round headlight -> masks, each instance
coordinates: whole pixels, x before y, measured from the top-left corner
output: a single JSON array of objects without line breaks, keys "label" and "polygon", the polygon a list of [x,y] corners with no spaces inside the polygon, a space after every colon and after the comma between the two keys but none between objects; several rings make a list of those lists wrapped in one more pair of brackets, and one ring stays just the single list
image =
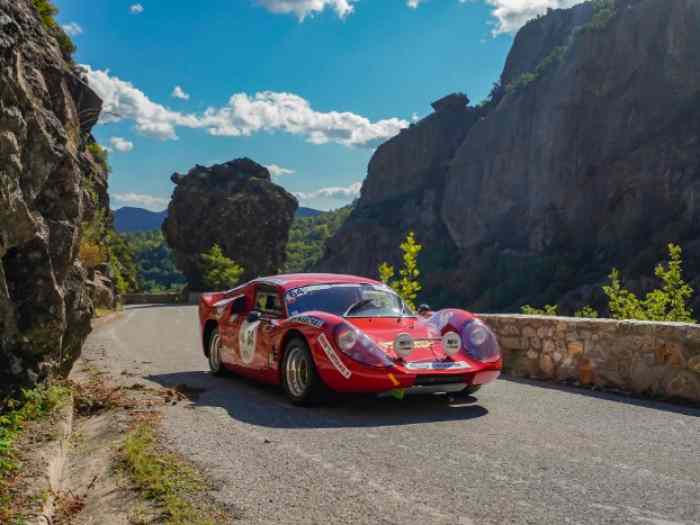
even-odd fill
[{"label": "round headlight", "polygon": [[341,350],[345,351],[349,351],[354,347],[357,342],[358,338],[357,332],[354,330],[349,328],[345,328],[340,330],[337,334],[336,339],[337,343]]},{"label": "round headlight", "polygon": [[470,343],[476,346],[480,346],[485,343],[488,338],[488,332],[485,326],[484,326],[479,323],[471,330],[470,339]]},{"label": "round headlight", "polygon": [[413,351],[414,347],[414,343],[413,339],[408,333],[402,333],[397,335],[394,342],[394,349],[397,354],[402,357],[408,357]]},{"label": "round headlight", "polygon": [[443,349],[445,353],[451,356],[457,353],[461,349],[462,341],[460,336],[454,331],[450,331],[445,334],[442,338],[442,343]]}]

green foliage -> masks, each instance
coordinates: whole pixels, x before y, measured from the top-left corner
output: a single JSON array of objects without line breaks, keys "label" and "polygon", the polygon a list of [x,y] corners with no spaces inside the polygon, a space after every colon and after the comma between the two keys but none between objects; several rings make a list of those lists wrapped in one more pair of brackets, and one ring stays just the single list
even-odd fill
[{"label": "green foliage", "polygon": [[244,271],[242,267],[224,255],[222,249],[218,244],[214,244],[208,252],[203,253],[200,257],[203,282],[209,289],[215,290],[232,288],[239,280]]},{"label": "green foliage", "polygon": [[385,262],[379,265],[378,271],[381,280],[397,292],[408,306],[415,308],[414,302],[418,294],[422,290],[422,286],[419,281],[420,272],[417,262],[417,258],[423,247],[415,239],[414,233],[412,231],[407,234],[406,239],[401,243],[400,248],[403,254],[402,257],[403,264],[399,271],[399,278],[394,280],[395,272],[394,267]]},{"label": "green foliage", "polygon": [[111,168],[108,162],[108,151],[100,145],[94,142],[87,145],[87,149],[92,156],[96,163],[102,167],[107,173],[111,173]]},{"label": "green foliage", "polygon": [[586,305],[581,308],[574,313],[574,317],[579,318],[586,318],[591,319],[598,318],[599,314],[592,306]]},{"label": "green foliage", "polygon": [[76,47],[70,38],[55,20],[55,17],[58,13],[58,9],[52,4],[50,0],[33,0],[33,4],[37,11],[44,27],[57,39],[60,48],[65,58],[72,60],[72,54],[76,51]]},{"label": "green foliage", "polygon": [[163,511],[163,522],[167,525],[213,525],[219,521],[215,515],[216,509],[211,509],[201,497],[206,489],[205,481],[194,468],[175,455],[163,451],[159,445],[156,434],[151,425],[147,423],[141,423],[128,434],[121,450],[122,466],[125,472],[147,499],[154,501]]},{"label": "green foliage", "polygon": [[567,50],[567,46],[558,46],[553,49],[538,65],[533,72],[525,72],[507,86],[507,91],[517,91],[524,88],[533,82],[544,76],[549,70],[562,62]]},{"label": "green foliage", "polygon": [[49,386],[40,386],[34,389],[23,389],[18,399],[10,399],[0,404],[0,523],[13,523],[12,519],[18,519],[11,507],[12,496],[10,492],[13,477],[17,474],[20,468],[20,463],[16,455],[15,444],[18,438],[27,427],[29,423],[51,416],[58,408],[64,404],[70,393],[69,388],[58,385],[51,385]]},{"label": "green foliage", "polygon": [[695,323],[692,308],[687,304],[692,295],[694,290],[684,281],[682,273],[682,250],[680,246],[668,244],[669,260],[665,263],[658,264],[655,269],[655,276],[661,280],[661,287],[649,292],[643,300],[639,298],[632,292],[622,287],[620,279],[620,273],[617,269],[613,269],[609,277],[611,282],[602,288],[609,300],[609,309],[613,318],[620,319],[633,319],[655,321],[669,321]]},{"label": "green foliage", "polygon": [[125,234],[123,235],[132,250],[138,273],[138,279],[142,290],[148,293],[179,291],[185,286],[186,280],[183,274],[176,268],[174,256],[165,241],[162,231],[160,229],[150,231]]},{"label": "green foliage", "polygon": [[290,229],[287,250],[287,261],[283,271],[290,273],[304,272],[309,270],[322,257],[324,247],[328,239],[332,237],[349,216],[352,210],[352,204],[339,209],[322,213],[313,217],[295,218]]},{"label": "green foliage", "polygon": [[592,18],[590,22],[581,28],[582,31],[589,31],[587,30],[599,31],[606,28],[610,21],[616,13],[616,9],[614,0],[592,0],[593,12]]},{"label": "green foliage", "polygon": [[551,316],[558,316],[558,305],[545,305],[542,309],[530,306],[531,305],[525,305],[521,307],[521,313],[525,315]]}]

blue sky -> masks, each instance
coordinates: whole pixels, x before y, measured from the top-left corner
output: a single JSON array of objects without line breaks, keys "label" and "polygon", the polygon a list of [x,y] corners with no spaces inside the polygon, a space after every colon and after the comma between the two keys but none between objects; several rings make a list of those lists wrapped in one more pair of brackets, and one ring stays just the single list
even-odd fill
[{"label": "blue sky", "polygon": [[430,113],[430,102],[450,92],[463,91],[476,103],[484,98],[499,75],[512,41],[512,34],[524,21],[548,8],[573,4],[574,0],[209,0],[197,3],[189,1],[54,0],[60,10],[59,21],[71,32],[78,47],[76,61],[87,66],[90,83],[104,98],[106,110],[94,133],[100,143],[110,148],[112,206],[133,205],[157,210],[165,207],[172,191],[170,173],[246,156],[273,168],[274,180],[299,197],[301,204],[328,210],[346,204],[356,196],[374,148],[412,120]]}]

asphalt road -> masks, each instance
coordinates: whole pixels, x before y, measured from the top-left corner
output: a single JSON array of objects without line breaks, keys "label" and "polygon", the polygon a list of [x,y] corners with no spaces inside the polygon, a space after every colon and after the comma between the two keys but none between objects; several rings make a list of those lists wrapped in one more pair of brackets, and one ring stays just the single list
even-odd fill
[{"label": "asphalt road", "polygon": [[503,379],[471,397],[452,404],[439,397],[349,401],[321,408],[306,409],[289,406],[280,390],[236,378],[221,379],[210,376],[198,343],[195,307],[130,307],[122,318],[99,328],[89,339],[85,356],[130,381],[146,380],[169,386],[183,383],[204,390],[191,407],[182,404],[168,408],[163,422],[169,444],[198,463],[218,484],[217,498],[235,507],[240,523],[397,524],[526,524],[700,524],[700,410],[536,383]]}]

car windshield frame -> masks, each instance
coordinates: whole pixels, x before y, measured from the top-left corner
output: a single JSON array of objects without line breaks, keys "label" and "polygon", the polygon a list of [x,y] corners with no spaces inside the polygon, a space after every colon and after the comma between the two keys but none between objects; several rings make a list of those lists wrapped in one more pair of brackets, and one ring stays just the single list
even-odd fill
[{"label": "car windshield frame", "polygon": [[[290,317],[303,314],[312,311],[320,311],[346,318],[396,318],[415,317],[416,315],[399,295],[386,285],[374,283],[324,283],[310,284],[287,290],[284,295],[284,304]],[[294,308],[312,293],[342,288],[356,289],[357,293],[353,301],[348,301],[337,309],[330,308],[326,305],[314,305],[308,308]],[[362,295],[363,289],[368,293],[386,294],[396,300],[399,308],[393,314],[386,311],[372,314],[363,307],[350,315],[345,315],[350,308],[359,302],[367,298]]]}]

